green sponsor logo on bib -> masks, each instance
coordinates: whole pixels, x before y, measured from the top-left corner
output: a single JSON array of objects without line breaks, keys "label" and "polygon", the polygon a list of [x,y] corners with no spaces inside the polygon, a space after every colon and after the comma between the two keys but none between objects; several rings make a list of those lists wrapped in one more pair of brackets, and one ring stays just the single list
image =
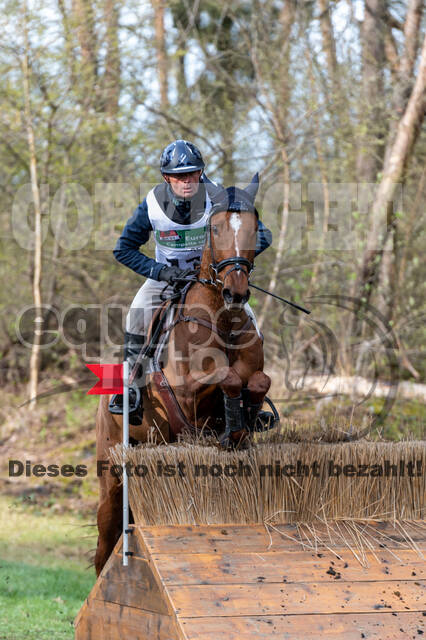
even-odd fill
[{"label": "green sponsor logo on bib", "polygon": [[163,231],[159,230],[155,230],[155,235],[156,243],[161,246],[182,249],[199,248],[204,244],[206,231],[206,226],[193,229],[179,229]]}]

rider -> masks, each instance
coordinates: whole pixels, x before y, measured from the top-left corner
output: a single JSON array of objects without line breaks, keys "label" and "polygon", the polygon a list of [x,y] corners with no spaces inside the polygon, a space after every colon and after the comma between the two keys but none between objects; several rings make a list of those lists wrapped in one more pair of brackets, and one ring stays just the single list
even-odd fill
[{"label": "rider", "polygon": [[[209,180],[203,171],[205,166],[200,150],[188,141],[180,139],[169,144],[161,153],[160,168],[164,181],[152,188],[128,221],[114,249],[114,255],[117,260],[147,279],[137,293],[130,307],[126,320],[124,358],[128,360],[131,368],[145,343],[149,325],[155,310],[161,303],[160,295],[169,293],[177,279],[197,273],[193,270],[200,261],[205,241],[206,226],[212,201],[221,188]],[[272,234],[259,219],[256,252],[256,256],[271,244]],[[151,231],[155,235],[155,260],[138,251],[148,240]],[[114,395],[109,408],[114,413],[122,413],[122,396]],[[142,409],[139,402],[134,399],[130,411],[131,415],[140,423]]]}]

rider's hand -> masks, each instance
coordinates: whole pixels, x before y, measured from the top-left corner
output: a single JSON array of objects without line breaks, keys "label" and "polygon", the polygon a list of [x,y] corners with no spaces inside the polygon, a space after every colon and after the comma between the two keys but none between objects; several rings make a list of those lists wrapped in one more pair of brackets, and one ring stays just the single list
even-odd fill
[{"label": "rider's hand", "polygon": [[159,281],[165,281],[172,285],[176,280],[183,279],[189,277],[194,276],[196,272],[192,269],[182,269],[178,267],[174,266],[170,267],[166,266],[161,269],[158,277]]}]

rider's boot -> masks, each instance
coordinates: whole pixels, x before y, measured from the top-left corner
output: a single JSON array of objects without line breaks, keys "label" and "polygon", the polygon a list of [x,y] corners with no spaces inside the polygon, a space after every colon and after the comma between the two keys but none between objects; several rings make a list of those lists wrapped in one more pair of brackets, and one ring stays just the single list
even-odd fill
[{"label": "rider's boot", "polygon": [[249,432],[268,430],[273,425],[274,421],[274,417],[273,413],[266,411],[262,411],[263,401],[259,403],[253,403],[250,397],[250,393],[248,389],[244,387],[243,391],[244,411],[245,424]]},{"label": "rider's boot", "polygon": [[[129,387],[129,423],[132,425],[142,425],[143,409],[141,387],[143,383],[143,366],[139,365],[138,370],[133,382]],[[129,374],[133,371],[137,359],[146,341],[146,336],[143,334],[133,334],[126,331],[124,338],[124,359],[129,362]],[[113,414],[123,415],[123,394],[114,394],[109,403],[109,411]]]},{"label": "rider's boot", "polygon": [[245,407],[246,411],[245,410],[246,416],[246,423],[247,429],[251,432],[258,430],[257,428],[257,420],[259,416],[260,410],[263,404],[263,402],[259,403],[249,403],[247,407]]}]

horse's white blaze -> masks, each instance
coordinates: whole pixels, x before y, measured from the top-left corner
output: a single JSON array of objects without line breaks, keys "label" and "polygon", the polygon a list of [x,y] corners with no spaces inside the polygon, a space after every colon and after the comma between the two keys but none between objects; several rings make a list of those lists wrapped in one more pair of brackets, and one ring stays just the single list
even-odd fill
[{"label": "horse's white blaze", "polygon": [[234,232],[235,244],[236,255],[238,256],[239,254],[238,239],[237,238],[238,232],[241,226],[241,217],[239,213],[235,212],[233,212],[230,219],[230,224]]}]

